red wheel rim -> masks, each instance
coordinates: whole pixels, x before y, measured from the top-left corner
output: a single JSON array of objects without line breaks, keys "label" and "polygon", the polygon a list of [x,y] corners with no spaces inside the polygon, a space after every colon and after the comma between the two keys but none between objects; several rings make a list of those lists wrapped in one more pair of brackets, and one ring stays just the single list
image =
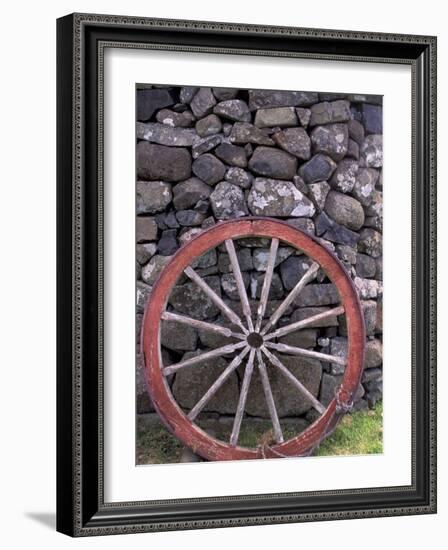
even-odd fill
[{"label": "red wheel rim", "polygon": [[[349,276],[336,256],[316,239],[284,222],[267,218],[246,217],[241,219],[221,222],[204,231],[181,247],[162,271],[153,289],[145,311],[142,328],[142,341],[147,387],[156,411],[173,435],[199,455],[209,460],[233,460],[301,456],[309,454],[323,438],[334,429],[342,413],[350,407],[361,378],[364,361],[365,331],[363,314],[357,293]],[[262,237],[279,240],[302,251],[320,265],[336,288],[345,310],[348,339],[347,362],[341,384],[332,400],[318,419],[301,433],[287,441],[269,446],[250,448],[235,446],[214,438],[192,422],[175,401],[162,370],[160,335],[160,321],[171,292],[178,278],[193,260],[226,240],[247,237]]]}]

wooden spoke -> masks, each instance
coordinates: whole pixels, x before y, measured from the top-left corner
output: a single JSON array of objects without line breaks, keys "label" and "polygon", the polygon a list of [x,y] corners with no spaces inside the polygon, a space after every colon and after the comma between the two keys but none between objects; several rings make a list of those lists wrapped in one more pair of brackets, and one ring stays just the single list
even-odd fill
[{"label": "wooden spoke", "polygon": [[257,317],[255,330],[258,332],[260,330],[263,317],[265,312],[272,280],[273,272],[275,266],[275,262],[279,243],[279,239],[273,238],[271,242],[267,266],[263,283],[260,299],[259,305],[257,309]]},{"label": "wooden spoke", "polygon": [[239,435],[246,402],[254,365],[255,349],[251,349],[249,357],[246,367],[243,380],[240,394],[232,431],[230,439],[230,445],[235,446],[237,445]]},{"label": "wooden spoke", "polygon": [[163,369],[164,374],[167,375],[171,374],[183,368],[195,365],[202,362],[212,358],[228,354],[243,347],[247,345],[245,341],[243,342],[239,342],[234,344],[230,344],[190,358],[180,362],[173,365],[168,366]]},{"label": "wooden spoke", "polygon": [[249,331],[243,324],[241,320],[225,303],[210,287],[189,265],[183,272],[200,287],[203,291],[213,302],[227,317],[232,323],[240,327],[242,331],[247,335]]},{"label": "wooden spoke", "polygon": [[307,318],[285,326],[280,328],[273,332],[266,335],[264,340],[270,340],[274,338],[277,338],[306,327],[315,322],[320,321],[329,317],[337,316],[343,314],[345,310],[343,306],[339,306],[315,315],[311,316]]},{"label": "wooden spoke", "polygon": [[278,416],[276,408],[268,375],[267,370],[262,357],[261,351],[257,350],[258,369],[259,371],[266,400],[271,420],[273,426],[274,436],[278,444],[284,441],[283,435]]},{"label": "wooden spoke", "polygon": [[252,333],[254,329],[253,324],[251,316],[251,311],[248,299],[246,290],[243,279],[238,260],[233,240],[229,239],[225,241],[226,248],[229,255],[230,260],[237,287],[241,302],[244,315],[248,324],[249,330]]},{"label": "wooden spoke", "polygon": [[336,356],[313,351],[308,349],[300,348],[278,343],[267,342],[264,344],[268,347],[285,354],[301,356],[315,358],[330,363],[337,364],[342,366],[346,366],[346,359]]},{"label": "wooden spoke", "polygon": [[220,334],[227,337],[232,337],[242,339],[246,338],[244,334],[234,332],[229,328],[207,322],[198,320],[188,317],[170,312],[165,311],[162,315],[162,320],[172,321],[191,326],[197,329],[201,329],[206,330]]},{"label": "wooden spoke", "polygon": [[197,403],[191,410],[188,415],[189,420],[194,420],[201,411],[206,404],[213,396],[227,379],[234,370],[240,365],[244,358],[250,350],[249,346],[246,346],[240,354],[234,358],[231,362]]},{"label": "wooden spoke", "polygon": [[284,376],[307,398],[315,409],[321,414],[325,411],[325,408],[311,393],[285,366],[282,362],[265,347],[263,346],[261,349],[263,353],[264,353],[272,364],[277,367]]},{"label": "wooden spoke", "polygon": [[271,327],[275,325],[286,310],[293,301],[305,286],[309,282],[315,277],[318,270],[320,266],[314,261],[311,266],[298,282],[285,299],[279,306],[261,332],[262,335],[266,334]]}]

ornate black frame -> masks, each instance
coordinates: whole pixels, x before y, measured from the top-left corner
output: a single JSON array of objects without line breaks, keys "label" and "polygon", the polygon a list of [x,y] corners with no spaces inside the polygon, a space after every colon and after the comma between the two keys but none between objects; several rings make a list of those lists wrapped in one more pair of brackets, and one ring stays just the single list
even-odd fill
[{"label": "ornate black frame", "polygon": [[[189,21],[169,20],[85,14],[72,14],[57,21],[57,80],[58,154],[57,177],[58,280],[57,467],[57,530],[72,536],[82,536],[183,529],[431,513],[436,511],[436,145],[436,37]],[[103,57],[104,47],[153,48],[175,51],[195,51],[406,64],[412,66],[413,182],[413,265],[412,269],[413,301],[413,396],[413,477],[411,486],[373,489],[291,493],[141,502],[105,503],[103,496],[102,467],[102,237],[102,129]]]}]

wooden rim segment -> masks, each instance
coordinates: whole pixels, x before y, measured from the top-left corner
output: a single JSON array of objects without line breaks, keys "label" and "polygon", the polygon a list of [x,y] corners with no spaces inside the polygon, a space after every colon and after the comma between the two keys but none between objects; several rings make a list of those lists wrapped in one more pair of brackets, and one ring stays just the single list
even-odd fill
[{"label": "wooden rim segment", "polygon": [[[156,411],[173,435],[199,455],[209,460],[233,460],[300,456],[307,455],[333,430],[343,412],[350,408],[353,397],[359,385],[363,369],[365,340],[364,318],[357,293],[349,276],[336,256],[313,237],[284,222],[268,218],[247,217],[240,219],[221,222],[202,232],[180,248],[161,272],[153,288],[145,312],[142,327],[142,349],[145,361],[145,374],[148,390]],[[220,244],[225,242],[231,262],[234,254],[232,239],[259,237],[271,239],[272,247],[276,249],[279,241],[301,250],[322,268],[337,290],[346,315],[348,339],[348,350],[345,370],[342,381],[335,397],[323,411],[319,418],[300,434],[286,441],[276,438],[279,442],[270,446],[247,448],[224,442],[212,437],[196,425],[174,400],[166,379],[161,358],[160,325],[170,294],[179,277],[194,260]],[[260,353],[246,355],[251,362],[262,356],[266,359],[277,344],[267,344]],[[261,368],[260,372],[268,406],[270,406],[269,390]],[[247,306],[242,288],[238,287],[242,299],[244,319],[251,323],[247,317]],[[260,329],[263,312],[257,311],[254,328]],[[272,275],[273,265],[270,271],[269,266],[264,279]],[[273,418],[274,431],[279,430]],[[240,344],[237,354],[242,352]]]}]

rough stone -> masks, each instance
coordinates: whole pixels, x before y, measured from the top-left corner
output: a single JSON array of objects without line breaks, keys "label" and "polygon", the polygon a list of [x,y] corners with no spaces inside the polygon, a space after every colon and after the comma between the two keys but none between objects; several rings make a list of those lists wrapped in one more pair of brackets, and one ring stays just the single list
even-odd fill
[{"label": "rough stone", "polygon": [[216,134],[220,133],[222,129],[222,123],[220,119],[215,114],[211,114],[197,121],[195,127],[197,134],[201,137],[207,137]]},{"label": "rough stone", "polygon": [[[228,273],[224,273],[221,277],[221,283],[222,289],[227,297],[232,300],[240,300],[238,289],[235,277],[232,271]],[[245,288],[247,289],[249,285],[250,278],[247,272],[242,272],[242,276]]]},{"label": "rough stone", "polygon": [[365,135],[365,131],[363,126],[358,120],[353,119],[348,122],[348,129],[350,138],[356,142],[360,147],[364,141]]},{"label": "rough stone", "polygon": [[308,284],[294,300],[294,304],[299,307],[318,306],[323,306],[336,304],[340,304],[340,298],[336,288],[333,284]]},{"label": "rough stone", "polygon": [[291,256],[281,263],[280,268],[280,275],[284,286],[286,290],[291,290],[297,283],[309,268],[311,265],[312,261],[308,259],[305,259],[299,256]]},{"label": "rough stone", "polygon": [[239,99],[229,99],[231,100],[226,100],[219,103],[214,107],[214,113],[219,116],[223,118],[229,119],[233,121],[246,122],[251,122],[251,114],[247,105],[245,102]]},{"label": "rough stone", "polygon": [[314,329],[305,329],[285,335],[278,339],[278,342],[288,345],[307,349],[310,348],[314,348],[316,345],[318,331]]},{"label": "rough stone", "polygon": [[158,278],[159,275],[165,266],[170,260],[172,256],[163,256],[158,254],[152,257],[148,263],[142,269],[142,278],[144,282],[150,285],[154,284]]},{"label": "rough stone", "polygon": [[338,244],[336,247],[336,252],[338,256],[341,260],[350,264],[355,264],[357,259],[357,252],[355,248],[351,246]]},{"label": "rough stone", "polygon": [[173,204],[177,210],[184,210],[193,207],[198,201],[207,199],[211,193],[211,187],[205,183],[200,178],[193,177],[176,185],[173,189]]},{"label": "rough stone", "polygon": [[370,204],[366,205],[365,212],[368,217],[376,216],[382,219],[383,215],[383,196],[382,192],[377,190],[372,191]]},{"label": "rough stone", "polygon": [[318,101],[318,94],[314,92],[288,91],[255,90],[254,90],[249,90],[249,106],[250,110],[256,110],[262,108],[285,107],[305,107],[313,104]]},{"label": "rough stone", "polygon": [[309,192],[308,195],[316,207],[319,212],[324,209],[326,198],[330,189],[329,184],[325,181],[321,181],[321,182],[309,184],[308,187]]},{"label": "rough stone", "polygon": [[[278,274],[274,273],[271,281],[271,285],[268,297],[269,300],[279,300],[284,298],[284,291],[281,280]],[[265,272],[259,272],[254,275],[254,279],[256,284],[254,282],[255,294],[255,298],[259,299],[261,295],[261,291],[265,275]]]},{"label": "rough stone", "polygon": [[160,255],[165,256],[171,256],[179,247],[177,240],[177,233],[176,229],[168,229],[163,231],[160,239],[158,243],[158,251]]},{"label": "rough stone", "polygon": [[299,170],[299,174],[307,184],[324,181],[329,179],[336,168],[336,164],[329,156],[318,154],[313,156],[310,160],[301,166]]},{"label": "rough stone", "polygon": [[193,128],[174,127],[159,123],[143,123],[137,122],[137,135],[138,139],[144,140],[149,142],[171,147],[180,147],[191,146],[197,143],[201,139]]},{"label": "rough stone", "polygon": [[[319,236],[323,235],[323,245],[328,247],[328,242],[348,245],[354,247],[359,239],[359,234],[337,223],[328,217],[326,213],[323,210],[315,219],[316,232]],[[334,245],[329,247],[332,250],[334,250]]]},{"label": "rough stone", "polygon": [[369,134],[365,139],[361,146],[360,153],[366,167],[378,168],[382,167],[383,163],[383,139],[382,135],[374,134]]},{"label": "rough stone", "polygon": [[321,153],[330,156],[334,161],[339,161],[346,155],[348,148],[348,130],[346,124],[337,123],[323,126],[317,126],[312,130],[310,135],[313,151],[314,154]]},{"label": "rough stone", "polygon": [[[331,308],[325,307],[302,307],[294,310],[291,316],[291,323],[298,322],[329,310]],[[338,317],[335,315],[327,318],[315,321],[306,328],[318,328],[337,327],[339,324]]]},{"label": "rough stone", "polygon": [[[343,337],[336,337],[331,339],[330,350],[330,354],[334,356],[339,357],[343,359],[347,359],[348,347],[348,342],[347,338]],[[343,374],[345,370],[344,366],[332,363],[330,369],[333,374]]]},{"label": "rough stone", "polygon": [[161,108],[170,106],[175,104],[177,100],[176,93],[173,89],[166,88],[164,89],[151,89],[137,90],[137,120],[144,121],[151,118],[156,110]]},{"label": "rough stone", "polygon": [[346,156],[348,158],[352,158],[356,160],[359,160],[360,153],[359,150],[359,146],[355,141],[350,138],[349,137],[348,144],[348,148]]},{"label": "rough stone", "polygon": [[217,87],[212,89],[214,95],[217,100],[222,101],[233,99],[237,96],[239,90],[236,88],[231,88]]},{"label": "rough stone", "polygon": [[321,388],[320,389],[319,400],[325,407],[329,404],[335,396],[335,393],[340,384],[342,380],[342,376],[334,376],[325,372],[324,372],[322,376]]},{"label": "rough stone", "polygon": [[276,133],[273,136],[274,141],[283,149],[289,153],[302,160],[306,160],[310,159],[311,153],[311,142],[306,131],[302,128],[288,128],[284,130]]},{"label": "rough stone", "polygon": [[192,169],[194,174],[209,185],[213,185],[222,180],[225,174],[226,168],[224,164],[212,154],[208,153],[202,155],[193,162]]},{"label": "rough stone", "polygon": [[238,167],[243,168],[247,167],[247,155],[244,147],[242,147],[227,143],[222,143],[216,148],[215,153],[217,157],[218,157],[227,164]]},{"label": "rough stone", "polygon": [[232,143],[240,144],[244,144],[251,143],[261,145],[274,145],[273,140],[261,129],[257,127],[250,123],[238,122],[234,124],[229,138]]},{"label": "rough stone", "polygon": [[[367,336],[373,336],[376,330],[377,312],[377,302],[373,300],[365,300],[360,303],[363,309],[365,323],[366,333]],[[338,317],[339,323],[339,334],[342,336],[347,336],[347,327],[345,314]]]},{"label": "rough stone", "polygon": [[[266,271],[268,262],[269,254],[270,250],[267,248],[258,248],[253,251],[252,257],[254,269],[258,271]],[[294,248],[281,246],[277,250],[274,267],[275,267],[282,263],[294,253]]]},{"label": "rough stone", "polygon": [[176,217],[178,221],[181,225],[190,227],[191,226],[195,226],[200,225],[204,220],[206,216],[202,213],[195,210],[188,209],[190,210],[181,210],[176,213]]},{"label": "rough stone", "polygon": [[152,256],[156,253],[157,249],[157,243],[148,243],[146,244],[136,244],[136,260],[142,265],[148,262]]},{"label": "rough stone", "polygon": [[359,251],[367,254],[375,258],[376,258],[382,255],[382,237],[380,233],[373,229],[369,228],[363,228],[360,233],[360,238],[358,243],[358,247]]},{"label": "rough stone", "polygon": [[[236,339],[231,337],[227,337],[221,334],[207,330],[199,329],[198,333],[200,342],[201,342],[202,346],[213,349],[236,342]],[[230,328],[233,330],[239,331],[240,329],[231,324],[226,318],[220,316],[219,318],[213,321],[213,324]]]},{"label": "rough stone", "polygon": [[359,277],[355,277],[353,281],[358,294],[360,299],[364,300],[375,299],[382,294],[382,282],[377,280],[369,279],[364,279]]},{"label": "rough stone", "polygon": [[168,212],[164,212],[158,213],[155,217],[156,222],[159,229],[163,230],[168,229],[174,229],[179,227],[179,223],[177,221],[176,216],[174,211],[170,211]]},{"label": "rough stone", "polygon": [[361,106],[362,122],[364,127],[367,134],[383,134],[383,125],[382,106],[365,103]]},{"label": "rough stone", "polygon": [[383,360],[382,355],[382,344],[380,340],[376,339],[366,341],[365,354],[365,363],[364,365],[365,369],[377,368],[381,365]]},{"label": "rough stone", "polygon": [[293,107],[280,107],[276,108],[260,109],[256,111],[254,125],[260,127],[281,127],[296,126],[298,123],[296,113]]},{"label": "rough stone", "polygon": [[[309,218],[292,218],[285,220],[288,224],[310,235],[315,235],[315,226],[313,220]],[[296,255],[300,253],[300,251],[296,249]]]},{"label": "rough stone", "polygon": [[223,136],[222,134],[212,135],[207,137],[201,138],[196,144],[192,146],[192,155],[193,159],[199,158],[197,157],[212,150],[215,148],[222,142]]},{"label": "rough stone", "polygon": [[177,112],[167,109],[163,109],[157,113],[156,118],[159,123],[167,125],[173,127],[191,127],[195,119],[194,115],[189,111]]},{"label": "rough stone", "polygon": [[136,283],[136,308],[137,312],[143,312],[152,290],[152,287],[148,285],[143,282],[138,280]]},{"label": "rough stone", "polygon": [[143,242],[153,241],[157,239],[157,225],[155,219],[152,217],[140,217],[140,216],[136,218],[136,239],[138,243],[145,243]]},{"label": "rough stone", "polygon": [[136,359],[136,413],[141,414],[152,412],[154,408],[148,393],[147,388],[145,376],[145,367],[142,354],[137,354]]},{"label": "rough stone", "polygon": [[212,93],[211,88],[203,87],[198,89],[197,93],[196,93],[191,101],[190,105],[192,110],[194,114],[197,118],[202,118],[206,116],[212,112],[213,108],[216,104],[216,100]]},{"label": "rough stone", "polygon": [[225,180],[244,189],[249,189],[251,186],[254,178],[251,173],[239,167],[235,166],[231,166],[226,172],[225,176]]},{"label": "rough stone", "polygon": [[218,183],[210,197],[210,200],[215,219],[222,220],[242,217],[248,214],[247,206],[245,201],[243,192],[241,188],[223,180],[222,182]]},{"label": "rough stone", "polygon": [[257,215],[288,217],[309,217],[313,216],[315,212],[315,208],[311,201],[306,197],[290,182],[265,178],[256,178],[248,195],[248,205],[252,214]]},{"label": "rough stone", "polygon": [[353,230],[359,230],[362,226],[364,222],[364,211],[360,202],[353,198],[345,194],[334,191],[330,191],[327,196],[325,204],[325,210],[338,224],[343,225]]},{"label": "rough stone", "polygon": [[136,185],[136,206],[137,214],[152,214],[164,210],[172,200],[171,184],[160,181],[152,181],[148,182],[142,181],[138,181]]},{"label": "rough stone", "polygon": [[356,178],[355,184],[352,191],[353,196],[364,206],[368,206],[372,202],[373,196],[375,189],[376,182],[378,178],[378,171],[374,169],[370,168],[360,168]]},{"label": "rough stone", "polygon": [[192,100],[196,94],[199,88],[197,87],[188,86],[186,87],[182,87],[180,91],[180,100],[182,103],[189,104]]},{"label": "rough stone", "polygon": [[375,276],[376,270],[376,264],[375,259],[368,255],[359,253],[358,252],[356,260],[356,273],[358,277],[363,278],[370,278]]},{"label": "rough stone", "polygon": [[349,121],[351,117],[349,101],[343,100],[335,100],[337,101],[317,103],[311,106],[311,116],[309,124],[311,126],[323,125],[331,123],[344,122]]},{"label": "rough stone", "polygon": [[330,180],[330,185],[335,189],[344,193],[350,192],[354,188],[359,167],[359,163],[355,160],[349,159],[342,159],[339,163]]},{"label": "rough stone", "polygon": [[[179,312],[194,318],[202,320],[211,318],[216,316],[220,311],[214,303],[210,299],[193,281],[181,285],[175,286],[169,298],[169,303]],[[211,276],[204,279],[207,284],[219,295],[221,295],[220,279],[216,276]]]},{"label": "rough stone", "polygon": [[169,147],[142,141],[137,144],[137,175],[140,180],[161,180],[169,182],[176,182],[184,180],[190,177],[191,173],[191,156],[187,149],[176,147]]},{"label": "rough stone", "polygon": [[[203,254],[198,258],[192,262],[191,267],[195,269],[199,269],[202,270],[210,268],[217,265],[217,254],[216,249],[211,249]],[[214,273],[218,273],[217,267]]]},{"label": "rough stone", "polygon": [[193,351],[196,349],[197,337],[197,332],[193,327],[173,321],[161,320],[161,344],[166,348],[177,351]]},{"label": "rough stone", "polygon": [[261,146],[256,148],[249,162],[249,167],[252,172],[261,176],[279,179],[292,180],[297,170],[297,159],[288,153],[268,147]]},{"label": "rough stone", "polygon": [[[248,248],[241,248],[236,250],[238,261],[241,271],[249,271],[253,268],[252,251]],[[218,268],[221,273],[228,273],[232,271],[229,257],[227,253],[220,253],[218,259]]]},{"label": "rough stone", "polygon": [[307,128],[309,124],[311,116],[311,110],[306,108],[298,107],[296,109],[296,113],[299,121],[302,127]]}]

